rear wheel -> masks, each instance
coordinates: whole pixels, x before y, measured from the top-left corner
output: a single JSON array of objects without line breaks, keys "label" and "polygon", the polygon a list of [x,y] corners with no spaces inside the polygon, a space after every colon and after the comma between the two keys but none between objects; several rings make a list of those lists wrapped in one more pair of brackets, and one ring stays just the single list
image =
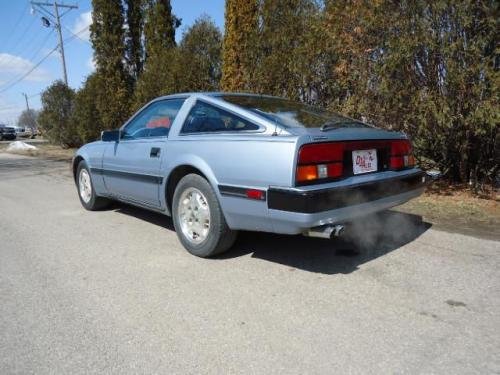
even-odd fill
[{"label": "rear wheel", "polygon": [[214,191],[206,179],[196,174],[189,174],[182,178],[175,189],[172,206],[172,216],[177,235],[185,248],[192,254],[201,257],[210,257],[228,250],[235,243],[237,232],[230,229],[227,224],[224,217],[219,203]]},{"label": "rear wheel", "polygon": [[89,169],[85,161],[81,161],[78,166],[77,170],[76,181],[78,193],[81,203],[85,209],[93,211],[102,209],[108,206],[110,202],[108,199],[101,197],[97,196],[93,185]]}]

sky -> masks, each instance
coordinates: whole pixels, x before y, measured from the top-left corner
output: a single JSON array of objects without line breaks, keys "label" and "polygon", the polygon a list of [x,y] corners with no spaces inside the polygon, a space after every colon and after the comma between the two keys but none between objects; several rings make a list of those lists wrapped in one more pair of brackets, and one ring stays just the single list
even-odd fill
[{"label": "sky", "polygon": [[[57,33],[53,27],[43,27],[40,11],[32,12],[30,2],[26,0],[0,0],[0,12],[2,19],[0,26],[0,123],[15,124],[19,115],[27,107],[23,93],[27,94],[30,108],[39,109],[41,105],[40,100],[40,93],[52,82],[63,77],[60,55],[58,49],[54,50],[58,43]],[[88,27],[91,20],[91,0],[59,0],[57,4],[76,4],[79,8],[70,10],[61,19],[69,86],[75,89],[79,88],[87,75],[94,70]],[[175,15],[183,20],[181,26],[177,31],[176,38],[179,41],[184,30],[203,14],[209,15],[223,32],[224,24],[224,0],[171,0],[172,8]],[[53,0],[44,0],[41,2],[50,2]],[[53,9],[48,8],[52,14]]]}]

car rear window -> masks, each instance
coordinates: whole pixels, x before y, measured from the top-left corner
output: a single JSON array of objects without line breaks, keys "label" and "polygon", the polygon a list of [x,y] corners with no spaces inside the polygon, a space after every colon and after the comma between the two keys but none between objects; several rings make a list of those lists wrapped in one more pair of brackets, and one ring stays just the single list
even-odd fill
[{"label": "car rear window", "polygon": [[325,126],[340,127],[370,127],[368,125],[356,120],[345,117],[335,113],[301,103],[280,98],[265,96],[243,95],[222,95],[220,98],[225,101],[239,106],[254,113],[258,114],[287,128],[300,127],[313,128]]}]

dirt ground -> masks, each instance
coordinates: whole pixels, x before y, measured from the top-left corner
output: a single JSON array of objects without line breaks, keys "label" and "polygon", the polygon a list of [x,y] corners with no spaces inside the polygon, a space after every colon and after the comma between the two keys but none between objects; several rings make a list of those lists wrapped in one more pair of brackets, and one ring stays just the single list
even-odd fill
[{"label": "dirt ground", "polygon": [[496,240],[500,240],[500,207],[498,199],[493,198],[489,199],[479,198],[467,191],[455,191],[452,193],[445,193],[429,191],[423,195],[397,208],[397,210],[422,216],[425,221],[433,224],[437,228],[450,232],[463,234]]},{"label": "dirt ground", "polygon": [[[489,239],[500,240],[500,200],[498,192],[480,196],[474,194],[465,187],[450,187],[442,183],[430,185],[425,194],[397,208],[398,211],[419,215],[426,221],[441,229],[449,232],[465,234]],[[47,144],[36,144],[37,150],[22,153],[22,154],[46,159],[66,161],[71,161],[76,149],[64,149],[59,146]],[[8,144],[0,144],[0,152],[5,152]]]}]

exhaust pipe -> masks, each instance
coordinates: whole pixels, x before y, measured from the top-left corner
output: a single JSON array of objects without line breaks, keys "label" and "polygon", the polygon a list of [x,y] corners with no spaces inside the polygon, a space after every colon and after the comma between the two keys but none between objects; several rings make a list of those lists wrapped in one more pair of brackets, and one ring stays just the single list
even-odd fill
[{"label": "exhaust pipe", "polygon": [[334,237],[338,237],[342,235],[344,231],[344,225],[324,225],[326,226],[315,227],[309,229],[303,233],[305,236],[312,237],[328,239],[332,239]]}]

